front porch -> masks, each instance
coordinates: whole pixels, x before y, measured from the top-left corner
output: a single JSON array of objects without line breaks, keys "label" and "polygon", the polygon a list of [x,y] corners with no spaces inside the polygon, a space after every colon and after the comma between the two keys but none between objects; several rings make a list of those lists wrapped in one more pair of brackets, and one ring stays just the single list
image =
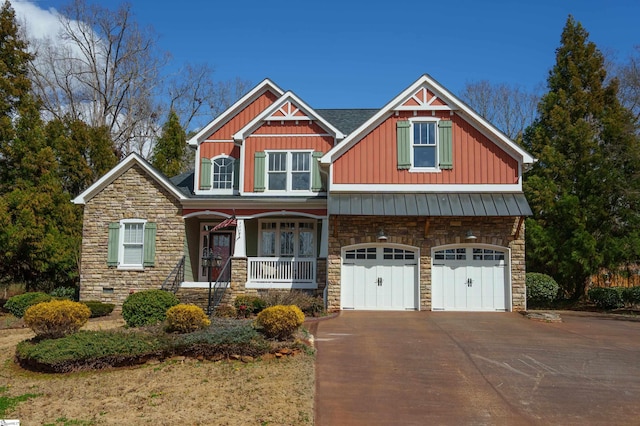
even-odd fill
[{"label": "front porch", "polygon": [[189,296],[191,302],[207,298],[210,285],[207,266],[203,262],[203,257],[210,252],[221,259],[221,268],[212,268],[211,287],[224,293],[223,297],[215,301],[224,304],[232,303],[236,295],[258,293],[266,290],[275,289],[280,291],[293,290],[302,290],[321,295],[326,285],[326,244],[322,244],[322,235],[327,229],[326,217],[288,216],[275,218],[271,216],[230,218],[219,215],[202,213],[185,218],[184,256],[181,268],[176,267],[176,272],[163,284],[163,288],[173,287],[172,291]]}]

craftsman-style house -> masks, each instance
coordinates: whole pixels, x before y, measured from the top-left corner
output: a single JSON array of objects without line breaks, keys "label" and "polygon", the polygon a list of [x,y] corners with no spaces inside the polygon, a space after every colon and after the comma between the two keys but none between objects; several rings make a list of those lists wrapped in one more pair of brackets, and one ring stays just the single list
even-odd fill
[{"label": "craftsman-style house", "polygon": [[187,141],[195,151],[194,171],[169,179],[133,153],[73,201],[84,206],[80,297],[121,304],[130,292],[150,288],[169,288],[185,299],[207,295],[210,284],[215,290],[214,303],[229,303],[236,295],[273,289],[308,291],[324,297],[329,310],[351,309],[384,310],[465,310],[504,311],[525,309],[524,217],[532,214],[522,192],[522,170],[534,158],[426,74],[380,109],[316,110],[292,92],[285,92],[267,78]]}]

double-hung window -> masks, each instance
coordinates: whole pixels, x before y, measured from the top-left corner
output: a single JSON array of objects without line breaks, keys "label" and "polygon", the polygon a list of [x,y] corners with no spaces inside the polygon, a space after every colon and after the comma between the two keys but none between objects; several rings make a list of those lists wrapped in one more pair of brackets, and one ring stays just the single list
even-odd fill
[{"label": "double-hung window", "polygon": [[305,152],[295,151],[291,152],[277,151],[271,151],[266,153],[268,158],[267,177],[267,189],[270,191],[311,191],[311,152]]},{"label": "double-hung window", "polygon": [[452,121],[448,120],[426,117],[418,117],[407,120],[397,120],[397,164],[398,170],[406,170],[420,172],[438,172],[453,169],[453,132]]},{"label": "double-hung window", "polygon": [[315,230],[313,221],[288,221],[262,221],[260,227],[260,255],[270,257],[315,257]]},{"label": "double-hung window", "polygon": [[140,270],[148,266],[154,266],[155,262],[155,249],[156,223],[152,223],[142,219],[124,219],[119,222],[114,222],[109,224],[107,255],[107,262],[108,266],[113,266],[119,269],[129,269]]},{"label": "double-hung window", "polygon": [[438,155],[436,129],[436,121],[421,122],[423,121],[417,121],[412,123],[412,162],[413,168],[422,169],[435,169],[438,165]]}]

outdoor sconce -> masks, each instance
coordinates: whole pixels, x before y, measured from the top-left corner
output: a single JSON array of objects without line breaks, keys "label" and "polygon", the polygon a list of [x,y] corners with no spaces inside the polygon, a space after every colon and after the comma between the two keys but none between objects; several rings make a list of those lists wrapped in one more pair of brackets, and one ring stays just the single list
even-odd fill
[{"label": "outdoor sconce", "polygon": [[465,240],[469,241],[473,241],[477,239],[477,238],[470,229],[466,232],[465,239]]},{"label": "outdoor sconce", "polygon": [[387,241],[387,237],[385,234],[383,229],[381,227],[377,235],[377,239],[382,242]]}]

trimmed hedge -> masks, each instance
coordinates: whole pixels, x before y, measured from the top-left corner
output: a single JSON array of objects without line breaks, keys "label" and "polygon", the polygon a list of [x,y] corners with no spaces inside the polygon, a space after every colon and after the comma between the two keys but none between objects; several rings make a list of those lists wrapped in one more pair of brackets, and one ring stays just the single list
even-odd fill
[{"label": "trimmed hedge", "polygon": [[204,312],[202,308],[192,304],[178,304],[168,309],[166,313],[167,331],[172,332],[185,333],[192,332],[196,330],[208,327],[212,323]]},{"label": "trimmed hedge", "polygon": [[640,286],[636,286],[634,287],[630,287],[622,289],[622,298],[624,303],[629,306],[632,306],[640,304]]},{"label": "trimmed hedge", "polygon": [[533,305],[538,305],[540,306],[547,305],[554,301],[557,297],[559,289],[560,288],[556,281],[550,276],[545,274],[532,272],[526,274],[526,283],[527,303]]},{"label": "trimmed hedge", "polygon": [[122,316],[128,326],[133,327],[137,327],[156,324],[162,322],[166,319],[166,313],[168,309],[180,303],[178,298],[173,294],[166,291],[153,289],[130,294],[122,305]]},{"label": "trimmed hedge", "polygon": [[48,302],[43,302],[29,307],[26,311],[24,317],[25,324],[34,331],[37,336],[41,338],[59,338],[77,332],[80,328],[86,324],[91,314],[90,309],[84,304],[68,300],[53,300]]},{"label": "trimmed hedge", "polygon": [[106,316],[111,314],[115,308],[115,304],[105,303],[98,301],[91,300],[87,301],[80,302],[87,306],[91,311],[91,318]]},{"label": "trimmed hedge", "polygon": [[277,305],[265,309],[259,313],[256,319],[256,324],[267,337],[283,340],[290,338],[295,331],[304,323],[304,315],[298,306],[294,305],[285,306],[281,305]]},{"label": "trimmed hedge", "polygon": [[52,296],[42,292],[29,292],[11,297],[5,304],[4,308],[16,317],[21,318],[24,316],[25,312],[30,306],[43,302],[47,302],[52,300]]},{"label": "trimmed hedge", "polygon": [[604,288],[600,287],[588,289],[588,298],[598,307],[606,310],[610,310],[620,308],[624,306],[622,295],[624,289],[619,287]]}]

